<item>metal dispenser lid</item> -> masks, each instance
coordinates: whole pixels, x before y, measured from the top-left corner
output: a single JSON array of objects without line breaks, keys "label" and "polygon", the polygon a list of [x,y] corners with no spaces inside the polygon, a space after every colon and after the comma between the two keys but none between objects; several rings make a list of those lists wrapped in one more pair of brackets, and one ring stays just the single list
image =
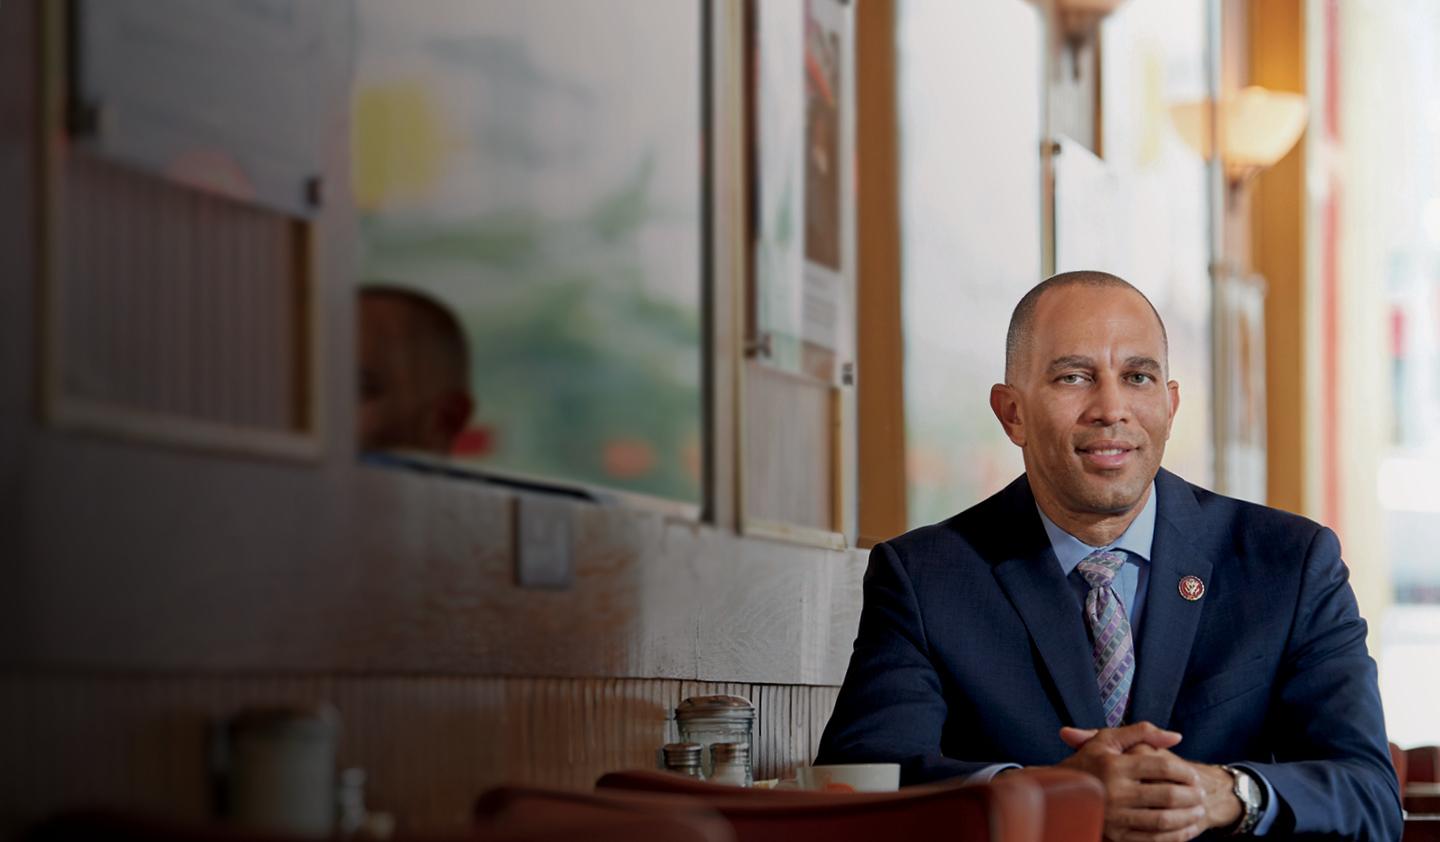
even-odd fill
[{"label": "metal dispenser lid", "polygon": [[683,742],[665,744],[662,749],[667,766],[680,766],[697,765],[701,763],[703,746],[698,743]]},{"label": "metal dispenser lid", "polygon": [[713,762],[717,764],[728,763],[744,763],[748,761],[749,755],[749,746],[743,743],[727,742],[710,744]]},{"label": "metal dispenser lid", "polygon": [[717,719],[751,723],[755,717],[755,709],[751,702],[743,697],[727,695],[710,695],[687,698],[675,709],[675,720],[682,721],[697,719]]}]

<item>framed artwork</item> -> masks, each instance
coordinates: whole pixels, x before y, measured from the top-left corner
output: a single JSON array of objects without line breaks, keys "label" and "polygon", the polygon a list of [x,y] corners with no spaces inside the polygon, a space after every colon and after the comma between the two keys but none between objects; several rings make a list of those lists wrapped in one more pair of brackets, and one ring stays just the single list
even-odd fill
[{"label": "framed artwork", "polygon": [[855,329],[855,118],[853,5],[843,0],[759,0],[749,3],[751,211],[752,266],[745,297],[747,322],[741,393],[741,528],[747,533],[824,546],[844,546],[855,525],[854,369]]},{"label": "framed artwork", "polygon": [[750,316],[750,355],[766,364],[833,383],[844,379],[844,364],[854,358],[853,306],[855,277],[854,130],[854,79],[853,8],[843,0],[791,0],[752,3],[753,93],[752,159],[754,164],[754,261]]},{"label": "framed artwork", "polygon": [[[322,325],[315,241],[323,126],[332,125],[343,97],[345,45],[331,28],[344,3],[200,4],[124,1],[44,4],[41,226],[42,385],[45,420],[53,426],[166,445],[264,457],[311,460],[322,454],[324,441]],[[267,73],[289,70],[305,79],[295,85]],[[205,49],[222,30],[229,50]],[[250,61],[274,63],[252,80]],[[295,122],[282,128],[268,123],[294,111]]]},{"label": "framed artwork", "polygon": [[1215,279],[1215,298],[1218,327],[1216,339],[1219,370],[1225,373],[1220,391],[1220,477],[1228,495],[1264,504],[1267,492],[1266,448],[1267,444],[1265,321],[1266,280],[1258,274],[1240,274],[1221,268]]}]

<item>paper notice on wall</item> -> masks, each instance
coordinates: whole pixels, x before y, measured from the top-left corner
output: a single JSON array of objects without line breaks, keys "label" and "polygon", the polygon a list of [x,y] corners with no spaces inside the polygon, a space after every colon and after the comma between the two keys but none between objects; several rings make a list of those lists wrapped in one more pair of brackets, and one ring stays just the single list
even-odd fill
[{"label": "paper notice on wall", "polygon": [[845,298],[850,295],[846,272],[847,256],[852,251],[853,203],[849,198],[850,123],[853,119],[850,58],[849,9],[835,0],[807,0],[803,48],[805,124],[804,145],[804,255],[802,339],[807,350],[805,369],[827,380],[834,376],[835,353],[847,343],[842,330]]}]

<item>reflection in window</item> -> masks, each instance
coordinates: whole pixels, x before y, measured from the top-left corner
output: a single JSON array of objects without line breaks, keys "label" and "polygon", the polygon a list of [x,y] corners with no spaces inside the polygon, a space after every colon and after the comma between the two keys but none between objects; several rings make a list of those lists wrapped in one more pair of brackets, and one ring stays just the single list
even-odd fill
[{"label": "reflection in window", "polygon": [[[1163,314],[1168,335],[1170,376],[1180,384],[1181,399],[1162,465],[1199,485],[1212,486],[1214,474],[1211,293],[1208,190],[1205,161],[1183,142],[1169,116],[1169,105],[1208,97],[1206,7],[1204,0],[1135,0],[1119,8],[1102,23],[1101,90],[1104,161],[1116,187],[1105,215],[1112,234],[1106,268],[1133,282]],[[1057,254],[1057,271],[1073,269],[1062,254]]]},{"label": "reflection in window", "polygon": [[[1378,497],[1378,525],[1348,514],[1342,533],[1359,588],[1362,572],[1388,564],[1390,604],[1380,619],[1372,608],[1382,597],[1363,604],[1377,650],[1388,737],[1404,747],[1440,742],[1434,700],[1440,692],[1440,672],[1433,667],[1440,648],[1440,569],[1435,548],[1440,537],[1440,393],[1436,387],[1440,342],[1440,96],[1433,82],[1440,68],[1440,6],[1426,0],[1400,0],[1361,8],[1312,1],[1307,8],[1307,55],[1312,56],[1309,174],[1312,225],[1337,235],[1310,271],[1332,271],[1336,284],[1342,378],[1341,406],[1361,412],[1336,419],[1346,443],[1348,461],[1336,471],[1346,493]],[[1368,488],[1357,481],[1356,454],[1378,461],[1378,483]],[[1352,536],[1377,527],[1384,537],[1370,544],[1384,559],[1358,554]]]},{"label": "reflection in window", "polygon": [[544,0],[407,4],[365,0],[359,4],[353,109],[353,191],[359,215],[359,283],[415,290],[452,312],[463,329],[474,412],[450,444],[450,457],[504,472],[568,480],[688,501],[699,500],[700,475],[700,4],[614,0],[602,4]]},{"label": "reflection in window", "polygon": [[1018,449],[1011,445],[988,407],[989,387],[1002,380],[1005,333],[1013,306],[1040,278],[1040,174],[1039,161],[1042,28],[1036,7],[1022,0],[953,3],[948,0],[907,0],[900,6],[901,208],[904,263],[905,403],[909,521],[914,525],[942,520],[999,489],[1023,471]]}]

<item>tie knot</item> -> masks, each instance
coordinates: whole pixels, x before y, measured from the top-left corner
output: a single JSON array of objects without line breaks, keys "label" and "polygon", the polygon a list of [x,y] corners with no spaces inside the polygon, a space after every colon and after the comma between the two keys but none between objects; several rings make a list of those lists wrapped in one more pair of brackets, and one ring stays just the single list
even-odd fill
[{"label": "tie knot", "polygon": [[1126,558],[1124,552],[1105,550],[1098,550],[1089,554],[1079,563],[1078,568],[1088,584],[1093,588],[1104,588],[1110,586],[1116,574],[1124,563]]}]

